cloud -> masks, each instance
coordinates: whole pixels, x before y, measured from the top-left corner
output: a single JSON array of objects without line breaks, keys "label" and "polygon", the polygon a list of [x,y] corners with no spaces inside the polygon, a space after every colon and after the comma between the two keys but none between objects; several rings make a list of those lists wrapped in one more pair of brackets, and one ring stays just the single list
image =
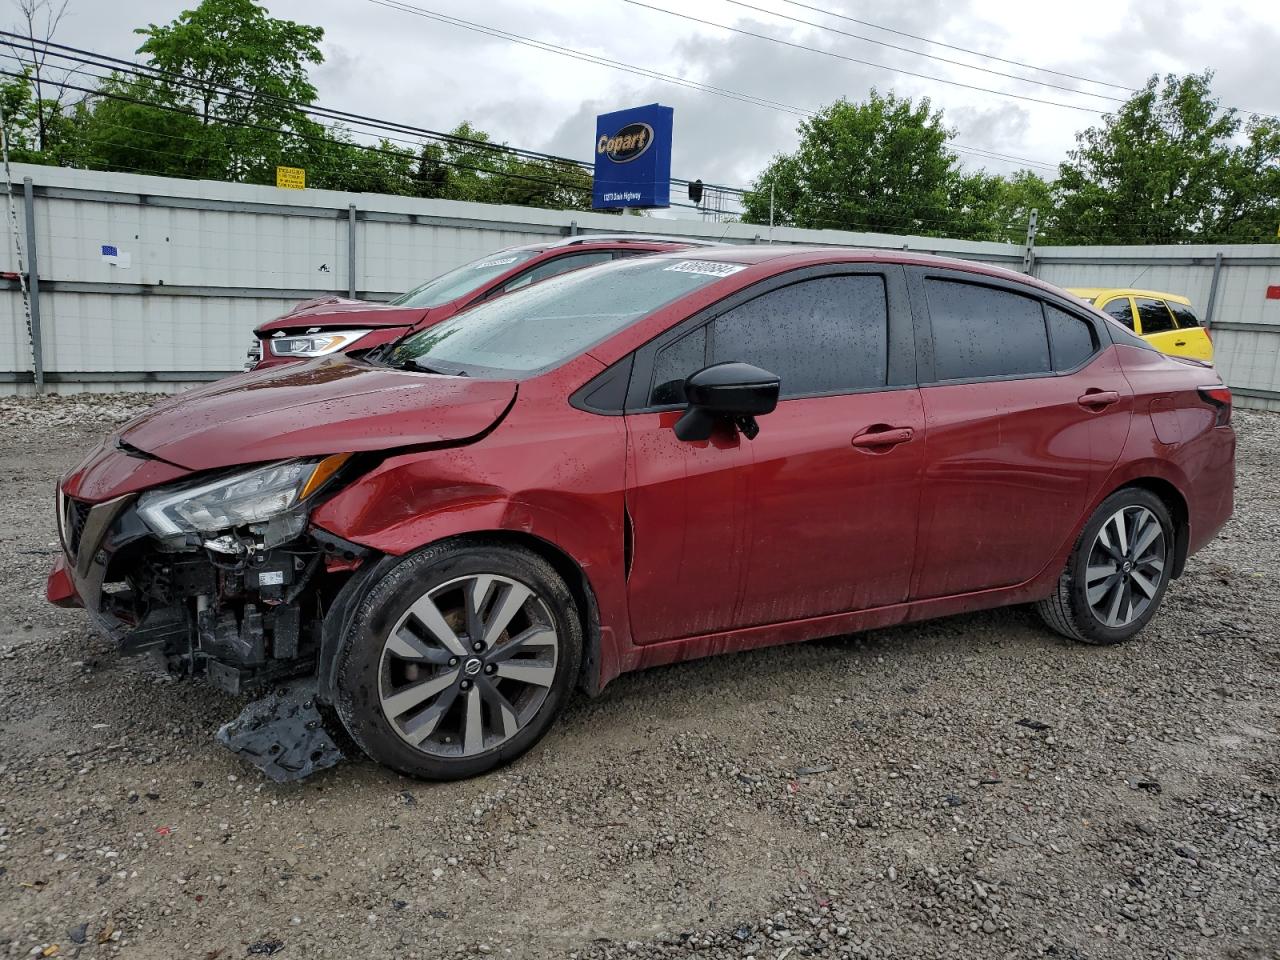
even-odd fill
[{"label": "cloud", "polygon": [[[324,105],[442,131],[468,119],[511,144],[590,159],[596,113],[658,100],[675,108],[674,172],[679,176],[746,186],[775,152],[794,149],[798,117],[587,63],[357,0],[266,0],[272,15],[324,26],[327,63],[312,72]],[[813,110],[838,98],[863,99],[871,87],[917,98],[927,94],[965,145],[1057,163],[1074,143],[1074,135],[1099,117],[932,82],[719,30],[613,0],[496,0],[483,4],[458,0],[412,0],[425,8],[612,59]],[[1024,5],[1013,12],[997,0],[930,0],[889,6],[827,0],[817,4],[909,33],[1056,69],[1136,85],[1149,73],[1217,68],[1214,90],[1228,103],[1280,112],[1273,62],[1280,35],[1271,0],[1251,0],[1217,8],[1185,0],[1075,0],[1069,5]],[[645,0],[659,6],[881,64],[1049,100],[1072,100],[1071,94],[940,63],[714,0]],[[109,54],[131,56],[138,43],[132,27],[169,20],[196,0],[134,0],[124,7],[74,0],[58,40]],[[1012,73],[1029,71],[768,0],[750,2],[857,34]],[[969,156],[965,163],[1003,171],[1013,165]],[[1075,98],[1109,110],[1115,103]],[[1042,74],[1041,78],[1073,86],[1074,81]]]}]

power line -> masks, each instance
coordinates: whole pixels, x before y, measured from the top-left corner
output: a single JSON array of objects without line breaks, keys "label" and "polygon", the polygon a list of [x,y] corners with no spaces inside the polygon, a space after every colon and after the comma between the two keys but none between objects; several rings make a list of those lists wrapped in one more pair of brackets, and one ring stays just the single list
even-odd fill
[{"label": "power line", "polygon": [[[36,53],[43,52],[64,60],[110,70],[140,79],[162,80],[173,85],[194,90],[214,89],[223,94],[244,101],[269,102],[294,109],[314,117],[369,128],[361,132],[376,134],[405,143],[414,142],[386,135],[386,131],[402,132],[418,137],[472,149],[519,157],[525,159],[576,167],[589,172],[595,167],[591,162],[469,138],[416,126],[255,92],[231,85],[194,80],[152,66],[51,41],[21,42],[32,40],[25,35],[0,30],[0,37],[7,37],[6,46]],[[744,192],[740,189],[707,182],[705,186],[736,194]],[[673,177],[671,183],[686,187],[690,181]],[[105,78],[89,75],[100,82]]]},{"label": "power line", "polygon": [[[310,134],[225,118],[220,118],[218,122],[220,126],[270,133],[303,141],[345,147],[405,159],[413,159],[413,155],[400,151]],[[475,167],[453,161],[433,158],[431,162],[454,168],[510,179],[542,184],[557,188],[589,194],[591,188],[556,180],[482,167]],[[143,106],[188,117],[195,117],[192,113],[181,108],[165,106],[149,101],[97,88],[90,88],[67,83],[65,88],[75,90],[95,96]],[[8,70],[0,70],[0,75],[23,80],[24,74]],[[88,78],[102,82],[108,79],[87,73]],[[136,132],[149,134],[152,132],[132,128]],[[12,58],[12,54],[0,54]],[[144,150],[148,148],[129,147]]]},{"label": "power line", "polygon": [[[442,14],[398,0],[366,0],[370,3],[453,26],[564,56],[633,73],[640,72],[628,65],[569,48],[534,40],[524,35],[516,34]],[[813,118],[818,111],[789,104],[777,104],[744,94],[666,74],[646,68],[641,75],[693,89],[792,114],[804,118]],[[971,147],[951,141],[952,148],[960,152],[973,153],[1014,163],[1022,163],[1056,171],[1057,165],[1042,161],[1035,161]]]},{"label": "power line", "polygon": [[716,22],[645,3],[640,0],[622,0],[626,3],[660,13],[788,47],[828,57],[948,85],[1034,103],[1102,115],[1105,111],[1096,108],[1050,100],[993,89],[890,66],[789,41],[737,27]]},{"label": "power line", "polygon": [[799,107],[666,74],[581,51],[453,17],[397,0],[366,0],[374,4],[509,41],[515,43],[645,77],[649,79],[656,79],[734,100],[804,116],[809,112]]},{"label": "power line", "polygon": [[941,56],[865,36],[771,10],[740,0],[723,0],[730,4],[850,38],[882,46],[894,50],[956,66],[1018,81],[1047,87],[1081,95],[1085,95],[1122,103],[1124,99],[1106,94],[1096,93],[1049,81],[1026,77]]},{"label": "power line", "polygon": [[[816,13],[880,30],[890,33],[1001,63],[1038,71],[1066,78],[1119,90],[1131,94],[1141,92],[1139,88],[1079,75],[1005,58],[911,33],[793,0],[779,0],[784,3]],[[1242,113],[1276,121],[1279,117],[1265,112],[1242,107],[1234,107]],[[750,6],[737,0],[725,0],[743,6]],[[775,13],[776,16],[794,19],[785,14]],[[1102,96],[1084,91],[1076,91],[1093,96]],[[811,24],[829,30],[835,29],[815,24]],[[923,57],[929,54],[920,53]]]},{"label": "power line", "polygon": [[917,35],[794,0],[781,0],[781,2],[813,12],[891,33],[897,35],[1017,67],[1035,70],[1070,79],[1109,87],[1131,93],[1136,92],[1136,88],[1074,74],[1010,59]]}]

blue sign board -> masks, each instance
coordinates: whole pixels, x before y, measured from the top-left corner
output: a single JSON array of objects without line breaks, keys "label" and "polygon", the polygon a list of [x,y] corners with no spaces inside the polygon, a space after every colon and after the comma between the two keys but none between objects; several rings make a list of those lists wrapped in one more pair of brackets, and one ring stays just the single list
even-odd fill
[{"label": "blue sign board", "polygon": [[655,103],[597,116],[592,208],[600,209],[669,207],[673,109]]}]

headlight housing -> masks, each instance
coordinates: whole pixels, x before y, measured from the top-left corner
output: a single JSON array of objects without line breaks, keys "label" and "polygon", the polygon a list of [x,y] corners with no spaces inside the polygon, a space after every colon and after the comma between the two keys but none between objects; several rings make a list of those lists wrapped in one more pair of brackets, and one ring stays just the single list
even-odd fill
[{"label": "headlight housing", "polygon": [[274,338],[268,341],[273,355],[281,357],[315,357],[327,355],[347,349],[372,331],[368,329],[333,331],[325,333],[310,333],[298,336]]},{"label": "headlight housing", "polygon": [[[196,486],[168,487],[146,492],[138,501],[138,514],[152,531],[163,538],[191,533],[208,534],[266,522],[293,511],[322,487],[349,458],[349,453],[324,458],[289,460],[226,476]],[[306,513],[298,514],[304,522]]]}]

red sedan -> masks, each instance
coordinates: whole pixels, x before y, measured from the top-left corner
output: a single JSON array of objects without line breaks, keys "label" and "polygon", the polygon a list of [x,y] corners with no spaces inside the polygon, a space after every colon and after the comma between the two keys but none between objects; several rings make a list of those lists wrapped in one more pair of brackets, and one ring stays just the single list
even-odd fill
[{"label": "red sedan", "polygon": [[1210,366],[1161,354],[1106,316],[1056,288],[1005,270],[908,254],[760,246],[662,254],[567,274],[474,308],[404,340],[379,361],[337,357],[240,376],[163,403],[124,427],[61,481],[59,498],[65,553],[48,580],[52,602],[81,605],[129,650],[158,650],[176,671],[205,676],[232,692],[285,687],[224,729],[223,739],[279,779],[301,775],[336,758],[314,710],[327,703],[368,756],[415,777],[449,779],[482,773],[523,753],[546,732],[576,685],[597,696],[622,671],[1009,604],[1034,603],[1052,629],[1084,643],[1115,644],[1142,630],[1187,562],[1232,515],[1235,442],[1230,395]]},{"label": "red sedan", "polygon": [[431,279],[386,304],[331,296],[301,302],[288,313],[258,326],[245,369],[261,369],[338,353],[373,348],[441,321],[474,304],[569,271],[634,256],[712,245],[707,241],[636,234],[603,235],[597,233],[499,250]]}]

